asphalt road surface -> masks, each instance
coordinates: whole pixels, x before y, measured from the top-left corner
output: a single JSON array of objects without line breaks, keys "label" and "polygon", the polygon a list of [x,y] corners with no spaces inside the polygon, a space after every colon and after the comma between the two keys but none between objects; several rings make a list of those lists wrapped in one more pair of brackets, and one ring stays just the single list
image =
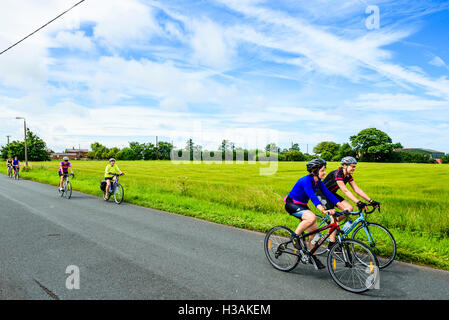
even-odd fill
[{"label": "asphalt road surface", "polygon": [[[397,262],[381,272],[380,289],[361,294],[353,294],[340,289],[332,280],[327,270],[315,271],[312,266],[299,264],[296,269],[288,273],[275,270],[268,262],[263,251],[264,234],[220,225],[196,219],[122,203],[104,202],[101,198],[75,192],[70,200],[58,197],[57,187],[24,180],[14,181],[0,174],[0,299],[227,299],[422,299],[449,299],[449,272]],[[67,266],[76,266],[79,270],[79,289],[68,289],[66,283],[73,275]]]}]

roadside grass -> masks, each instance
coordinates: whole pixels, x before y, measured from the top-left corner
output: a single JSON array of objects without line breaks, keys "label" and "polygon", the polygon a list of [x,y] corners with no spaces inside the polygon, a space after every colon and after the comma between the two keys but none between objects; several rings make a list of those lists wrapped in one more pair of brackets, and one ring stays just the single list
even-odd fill
[{"label": "roadside grass", "polygon": [[[304,162],[279,162],[277,174],[267,176],[261,175],[259,169],[268,165],[263,163],[251,164],[213,164],[209,163],[193,164],[176,164],[169,161],[118,161],[121,170],[127,174],[119,179],[125,190],[125,201],[129,203],[190,216],[236,227],[265,232],[275,225],[285,225],[294,230],[299,222],[285,212],[282,199],[287,194],[298,179],[306,174]],[[405,164],[359,163],[354,174],[355,182],[374,199],[382,203],[382,211],[373,213],[368,217],[369,221],[380,223],[390,229],[397,242],[398,248],[398,260],[422,264],[449,270],[449,216],[448,212],[449,198],[449,166],[428,164]],[[101,197],[99,186],[107,162],[95,161],[72,161],[76,178],[72,180],[73,189]],[[35,162],[30,164],[31,170],[21,173],[22,178],[28,179],[57,186],[59,181],[57,173],[58,162]],[[328,163],[328,172],[338,167],[338,163]],[[311,204],[311,209],[318,213]]]}]

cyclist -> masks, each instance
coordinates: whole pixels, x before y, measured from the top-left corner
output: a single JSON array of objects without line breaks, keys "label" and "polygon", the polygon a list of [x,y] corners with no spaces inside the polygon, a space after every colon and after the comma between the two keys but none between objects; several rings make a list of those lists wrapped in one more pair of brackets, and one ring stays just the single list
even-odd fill
[{"label": "cyclist", "polygon": [[18,160],[18,156],[14,156],[14,160],[12,162],[12,166],[14,171],[14,175],[17,172],[19,172],[20,166],[20,161]]},{"label": "cyclist", "polygon": [[[325,208],[315,194],[317,189],[322,191],[333,203],[335,205],[342,210],[344,210],[344,208],[340,202],[325,186],[321,179],[325,178],[326,161],[322,159],[313,159],[307,163],[307,170],[309,174],[303,177],[298,180],[289,194],[284,199],[286,211],[291,215],[302,220],[295,231],[296,237],[292,239],[295,246],[299,248],[298,238],[307,228],[309,232],[317,230],[316,217],[314,213],[307,206],[309,198],[315,206],[323,213],[331,215],[335,214],[335,209],[326,210]],[[319,269],[326,268],[314,254],[310,257]],[[309,248],[313,247],[311,242],[313,237],[309,237]]]},{"label": "cyclist", "polygon": [[7,170],[7,171],[9,175],[9,171],[12,166],[13,161],[11,157],[9,156],[6,162]]},{"label": "cyclist", "polygon": [[[364,191],[357,186],[352,176],[356,168],[357,160],[353,157],[347,156],[341,159],[341,167],[330,172],[323,181],[328,190],[341,202],[345,210],[353,211],[352,205],[336,192],[340,189],[349,199],[355,203],[360,210],[366,207],[368,204],[363,202],[353,195],[351,191],[345,186],[348,182],[355,193],[375,207],[380,207],[380,203],[371,199]],[[324,194],[319,190],[317,190],[316,195],[323,205],[327,210],[335,208],[331,201],[329,201],[329,197]],[[335,234],[332,234],[330,238],[330,243],[328,246],[328,250],[335,244]]]},{"label": "cyclist", "polygon": [[58,172],[60,179],[59,190],[62,191],[63,189],[64,175],[67,175],[68,173],[68,169],[70,168],[72,175],[74,174],[73,171],[73,169],[68,157],[63,157],[63,161],[60,164]]},{"label": "cyclist", "polygon": [[111,158],[110,160],[109,158],[109,163],[106,167],[105,172],[105,179],[107,183],[105,194],[106,192],[105,198],[106,196],[105,200],[109,200],[109,192],[111,185],[111,180],[114,184],[116,180],[116,176],[112,175],[114,174],[123,174],[115,163],[117,161],[113,158]]}]

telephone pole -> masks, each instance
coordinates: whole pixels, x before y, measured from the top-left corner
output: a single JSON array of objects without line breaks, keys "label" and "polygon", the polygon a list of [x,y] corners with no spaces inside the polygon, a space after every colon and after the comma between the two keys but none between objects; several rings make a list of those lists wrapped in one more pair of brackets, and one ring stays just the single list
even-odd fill
[{"label": "telephone pole", "polygon": [[9,145],[10,141],[10,137],[12,136],[8,135],[6,136],[7,138],[7,145]]},{"label": "telephone pole", "polygon": [[16,119],[23,119],[24,121],[24,146],[26,167],[28,168],[28,162],[27,149],[27,145],[26,128],[26,119],[23,117],[16,117]]},{"label": "telephone pole", "polygon": [[158,136],[156,136],[156,160],[158,160]]}]

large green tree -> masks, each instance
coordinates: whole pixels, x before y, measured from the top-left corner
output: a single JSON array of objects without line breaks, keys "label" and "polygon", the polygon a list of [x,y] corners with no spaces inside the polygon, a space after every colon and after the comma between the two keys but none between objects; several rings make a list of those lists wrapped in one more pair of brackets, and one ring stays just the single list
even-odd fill
[{"label": "large green tree", "polygon": [[[51,150],[48,149],[45,142],[41,138],[36,135],[28,128],[26,133],[27,141],[27,153],[29,161],[46,161],[50,160]],[[10,143],[2,148],[1,152],[2,158],[12,157],[17,155],[20,160],[25,160],[25,154],[24,141],[19,141],[15,140]]]},{"label": "large green tree", "polygon": [[336,155],[340,147],[340,145],[334,142],[328,141],[322,141],[324,142],[320,142],[317,146],[314,147],[313,152],[316,154],[324,154],[328,155],[330,154],[332,159],[332,156]]},{"label": "large green tree", "polygon": [[394,149],[403,147],[400,143],[393,143],[391,138],[384,132],[375,128],[369,128],[361,131],[356,135],[350,137],[351,144],[359,157],[363,161],[385,161],[391,158],[392,153]]}]

